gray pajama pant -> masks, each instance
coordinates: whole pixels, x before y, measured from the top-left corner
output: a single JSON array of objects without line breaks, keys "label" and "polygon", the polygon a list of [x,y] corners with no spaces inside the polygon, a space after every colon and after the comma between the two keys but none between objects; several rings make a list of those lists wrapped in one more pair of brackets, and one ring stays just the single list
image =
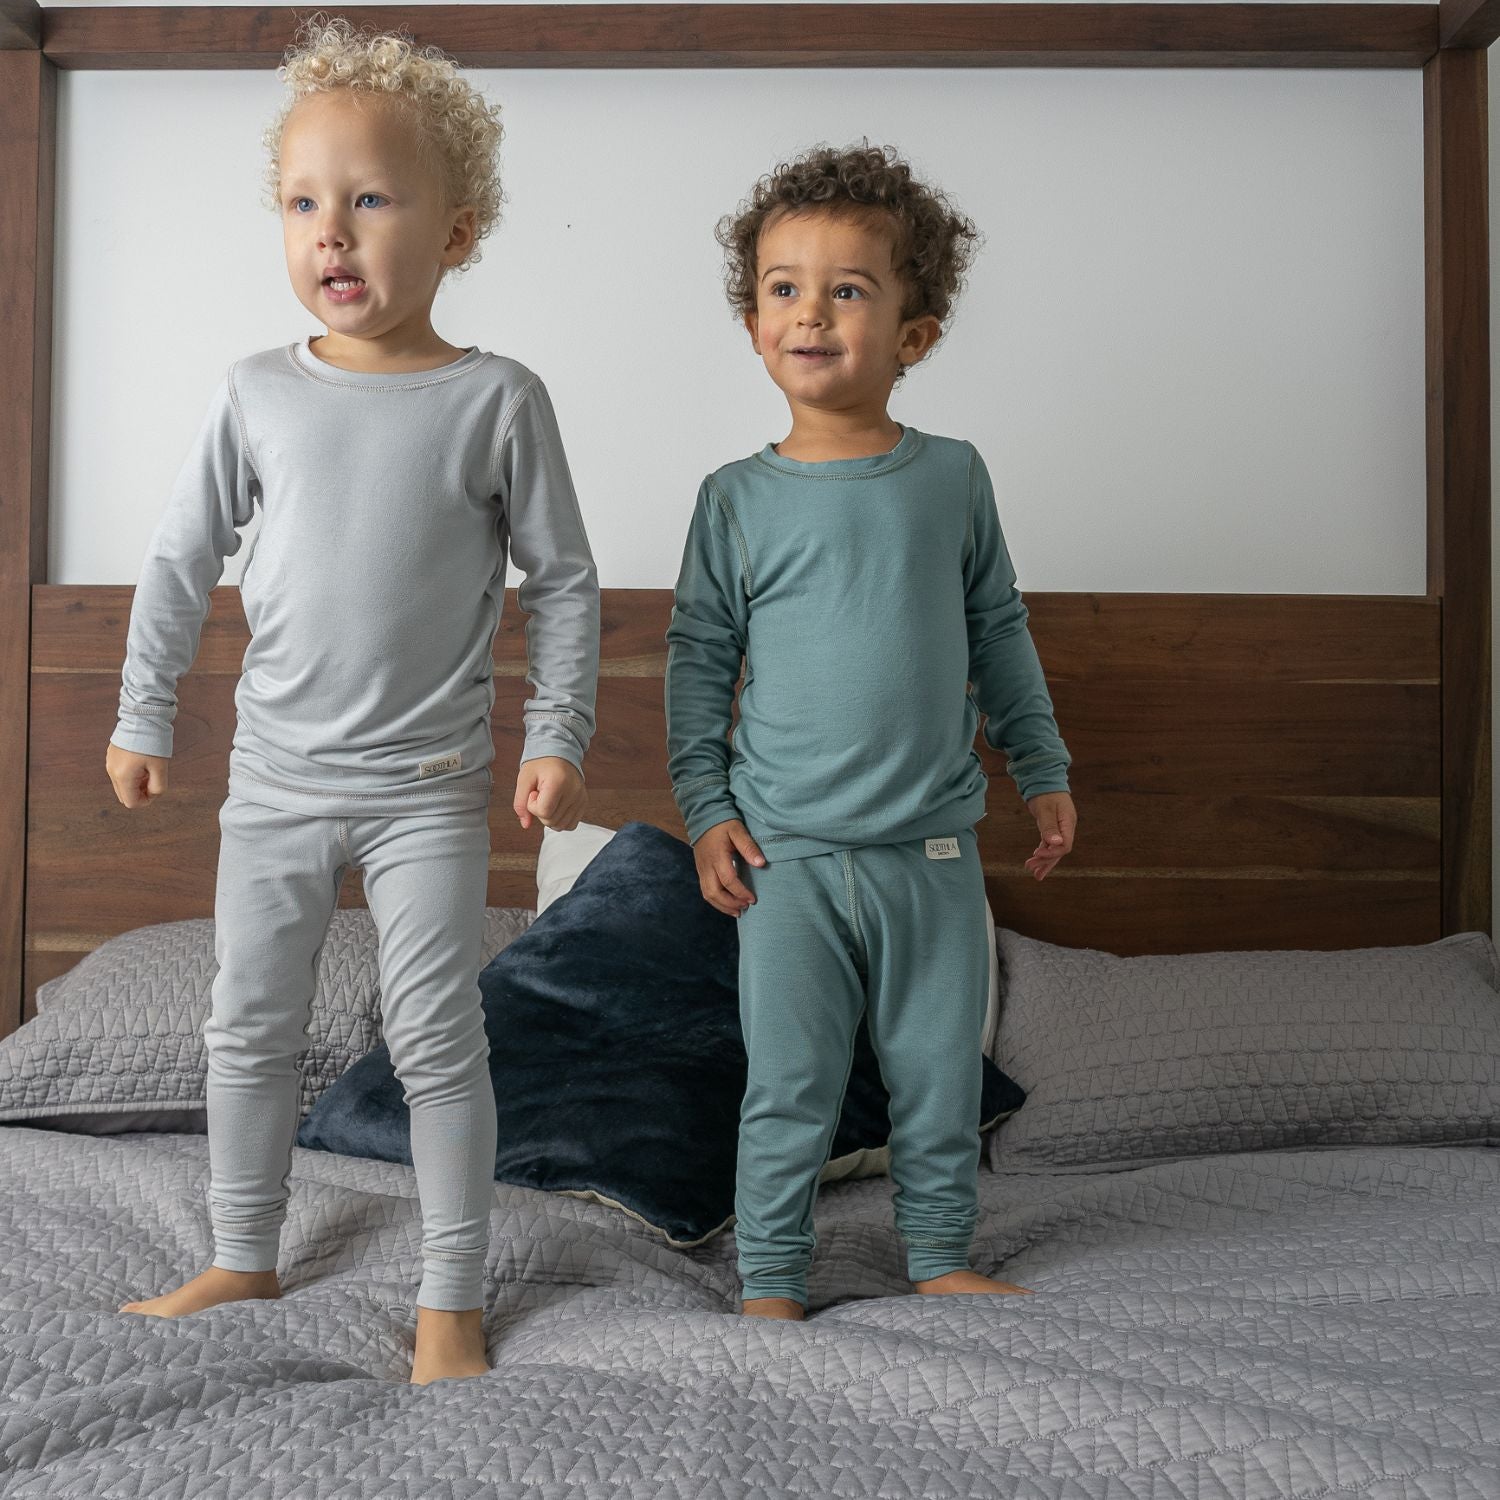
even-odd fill
[{"label": "gray pajama pant", "polygon": [[299,1111],[300,1076],[317,965],[345,868],[362,868],[366,899],[378,932],[383,1031],[411,1113],[411,1145],[423,1218],[421,1306],[455,1311],[481,1307],[496,1145],[496,1115],[478,985],[490,844],[486,809],[340,818],[276,811],[231,794],[219,812],[221,836],[215,907],[217,973],[204,1035],[208,1055],[207,1114],[210,1159],[209,1205],[217,1266],[242,1271],[275,1269]]},{"label": "gray pajama pant", "polygon": [[741,1111],[735,1203],[738,1261],[743,1298],[784,1297],[807,1303],[806,1276],[814,1248],[813,1205],[845,1093],[859,1019],[864,1011],[890,1102],[890,1147],[896,1224],[907,1245],[907,1273],[914,1283],[966,1268],[977,1218],[978,1133],[989,966],[985,895],[976,834],[971,826],[947,838],[865,846],[779,861],[769,848],[764,868],[741,862],[740,878],[757,898],[739,917],[739,992],[749,1074]]}]

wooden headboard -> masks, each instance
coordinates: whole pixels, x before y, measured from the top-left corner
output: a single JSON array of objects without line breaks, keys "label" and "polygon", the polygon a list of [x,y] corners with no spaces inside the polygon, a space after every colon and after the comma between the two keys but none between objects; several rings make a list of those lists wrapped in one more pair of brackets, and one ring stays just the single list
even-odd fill
[{"label": "wooden headboard", "polygon": [[[1500,28],[1500,12],[1475,0],[1432,4],[1062,4],[489,5],[340,8],[352,21],[404,27],[471,67],[1211,66],[1421,67],[1424,85],[1427,475],[1427,588],[1419,597],[1052,593],[1026,596],[1072,766],[1080,823],[1077,851],[1041,885],[1021,868],[1036,835],[999,758],[979,743],[993,782],[989,813],[978,827],[991,903],[1000,923],[1049,940],[1125,953],[1413,942],[1490,925],[1490,524],[1487,48]],[[217,834],[246,628],[235,587],[216,589],[197,664],[183,681],[169,796],[132,812],[116,803],[102,766],[115,711],[132,588],[49,584],[46,576],[57,70],[62,68],[273,68],[297,29],[298,12],[271,7],[38,8],[33,0],[0,0],[0,258],[6,293],[0,304],[0,746],[0,1036],[15,1027],[37,988],[114,933],[152,922],[212,914]],[[613,826],[638,817],[682,834],[667,778],[662,687],[670,591],[605,589],[598,731],[587,765],[589,820]],[[525,682],[523,621],[512,590],[497,639],[496,778],[489,902],[531,905],[539,828],[523,834],[508,808]],[[357,875],[340,899],[362,901]]]},{"label": "wooden headboard", "polygon": [[[989,812],[978,828],[991,905],[1001,924],[1050,940],[1125,953],[1427,941],[1442,934],[1440,607],[1427,597],[1035,594],[1029,598],[1033,630],[1069,750],[1081,828],[1077,851],[1041,884],[1023,871],[1037,834],[1000,757],[977,739],[992,781]],[[248,637],[237,588],[216,588],[196,664],[183,680],[168,795],[133,811],[117,803],[102,766],[118,698],[132,588],[43,586],[34,595],[26,946],[27,995],[109,935],[140,924],[213,914],[218,825],[235,722],[234,691]],[[597,735],[587,759],[588,821],[612,826],[642,818],[684,836],[667,777],[663,688],[670,590],[604,590]],[[526,685],[524,618],[510,589],[496,640],[495,770],[489,904],[534,906],[538,828],[523,833],[509,807]],[[350,873],[340,904],[364,904],[357,871]]]}]

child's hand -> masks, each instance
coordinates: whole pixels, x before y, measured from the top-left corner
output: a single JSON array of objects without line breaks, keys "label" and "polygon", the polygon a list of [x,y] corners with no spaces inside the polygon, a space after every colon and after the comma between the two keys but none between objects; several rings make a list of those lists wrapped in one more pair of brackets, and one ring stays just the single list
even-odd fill
[{"label": "child's hand", "polygon": [[1071,796],[1065,792],[1042,793],[1028,800],[1027,806],[1037,823],[1041,841],[1031,857],[1025,861],[1025,867],[1041,881],[1073,846],[1077,815]]},{"label": "child's hand", "polygon": [[692,847],[703,897],[720,912],[736,917],[756,899],[737,877],[736,854],[758,866],[765,866],[765,858],[741,820],[730,819],[713,826],[703,833]]},{"label": "child's hand", "polygon": [[169,758],[125,750],[109,742],[106,753],[106,770],[118,800],[128,808],[139,806],[167,791]]},{"label": "child's hand", "polygon": [[518,775],[513,807],[523,829],[530,828],[532,817],[554,831],[566,831],[576,827],[586,804],[584,781],[580,771],[569,761],[561,757],[543,756],[523,762]]}]

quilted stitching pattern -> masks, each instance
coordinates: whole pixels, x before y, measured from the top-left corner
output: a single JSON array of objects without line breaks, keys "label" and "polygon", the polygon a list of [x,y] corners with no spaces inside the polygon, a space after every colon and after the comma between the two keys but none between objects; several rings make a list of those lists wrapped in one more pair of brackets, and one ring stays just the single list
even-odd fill
[{"label": "quilted stitching pattern", "polygon": [[495,1184],[488,1272],[490,1375],[421,1389],[407,1385],[419,1260],[419,1210],[411,1168],[296,1151],[281,1266],[287,1296],[169,1322],[115,1313],[116,1306],[197,1270],[208,1250],[206,1138],[190,1135],[79,1137],[16,1127],[0,1131],[0,1334],[0,1486],[8,1498],[147,1500],[626,1497],[719,1500],[759,1497],[989,1497],[1022,1500],[1492,1500],[1500,1493],[1500,1156],[1490,1150],[1405,1148],[1233,1155],[1091,1175],[981,1174],[983,1212],[974,1260],[1034,1289],[1035,1296],[923,1298],[908,1294],[885,1179],[839,1185],[821,1195],[808,1324],[763,1324],[735,1316],[732,1237],[687,1254],[596,1204]]},{"label": "quilted stitching pattern", "polygon": [[[200,1032],[210,1010],[212,982],[218,971],[212,919],[193,919],[137,928],[107,940],[66,973],[37,989],[37,1017],[0,1044],[0,1121],[203,1110],[207,1060]],[[381,1041],[377,933],[367,908],[335,909],[318,965],[301,1092],[302,1115],[345,1068]],[[526,929],[535,916],[529,908],[486,908],[484,962]]]},{"label": "quilted stitching pattern", "polygon": [[1121,958],[1105,952],[1052,945],[1000,928],[1001,1010],[995,1061],[1028,1092],[1025,1105],[990,1137],[991,1164],[1009,1171],[1139,1166],[1154,1160],[1241,1151],[1386,1144],[1500,1144],[1500,1007],[1495,946],[1485,933],[1458,934],[1427,945],[1352,950],[1235,952]]}]

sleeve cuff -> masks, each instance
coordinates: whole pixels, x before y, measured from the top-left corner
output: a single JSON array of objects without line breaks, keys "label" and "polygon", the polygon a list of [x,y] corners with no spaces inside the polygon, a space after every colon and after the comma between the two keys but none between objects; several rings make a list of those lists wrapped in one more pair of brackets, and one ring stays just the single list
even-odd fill
[{"label": "sleeve cuff", "polygon": [[1034,782],[1028,782],[1023,788],[1018,782],[1018,790],[1023,801],[1027,801],[1036,796],[1053,792],[1072,793],[1066,778],[1052,776],[1041,778]]},{"label": "sleeve cuff", "polygon": [[722,782],[715,786],[701,788],[689,797],[677,799],[684,821],[688,842],[694,843],[713,826],[732,819],[743,820],[739,809],[728,789],[727,782]]},{"label": "sleeve cuff", "polygon": [[128,722],[122,719],[118,721],[110,737],[110,743],[121,749],[135,753],[170,758],[173,753],[173,731],[171,727],[150,726]]},{"label": "sleeve cuff", "polygon": [[521,762],[545,756],[559,757],[568,761],[582,773],[585,750],[575,735],[558,718],[540,718],[526,720]]}]

